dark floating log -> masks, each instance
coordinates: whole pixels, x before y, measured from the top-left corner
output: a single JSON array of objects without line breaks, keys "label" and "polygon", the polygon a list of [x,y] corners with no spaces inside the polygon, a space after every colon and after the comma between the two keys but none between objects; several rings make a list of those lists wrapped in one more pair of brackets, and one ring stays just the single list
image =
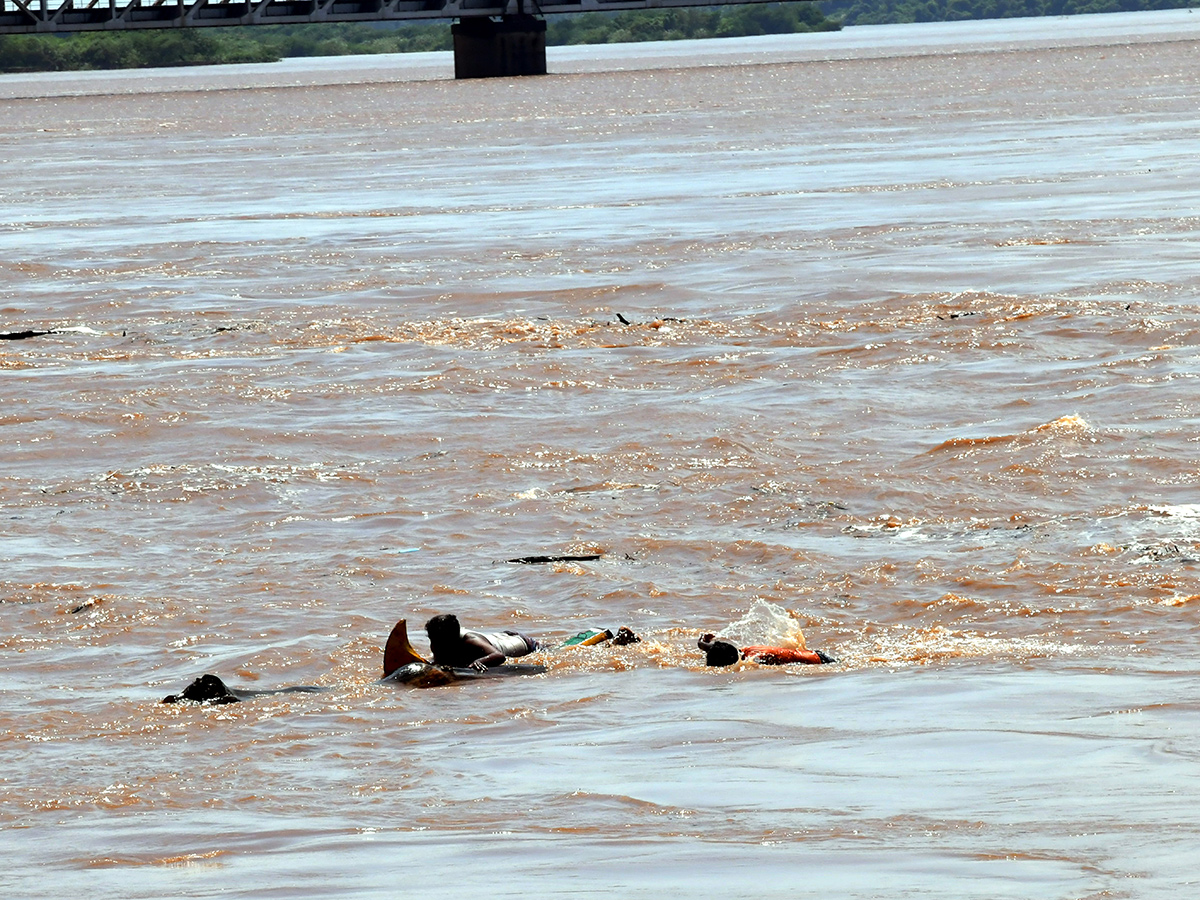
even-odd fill
[{"label": "dark floating log", "polygon": [[543,564],[561,562],[575,562],[594,561],[602,558],[602,554],[592,554],[590,555],[535,556],[531,556],[509,559],[505,561],[509,563],[524,564]]},{"label": "dark floating log", "polygon": [[0,332],[0,340],[21,340],[57,333],[52,330],[23,330],[25,331],[7,332]]}]

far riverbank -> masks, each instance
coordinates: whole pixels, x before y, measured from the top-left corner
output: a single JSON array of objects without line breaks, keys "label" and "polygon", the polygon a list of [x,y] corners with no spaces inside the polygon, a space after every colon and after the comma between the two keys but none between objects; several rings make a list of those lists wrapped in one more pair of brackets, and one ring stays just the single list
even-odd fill
[{"label": "far riverbank", "polygon": [[[549,75],[603,72],[938,55],[1060,47],[1141,44],[1200,39],[1200,16],[1188,8],[1158,11],[1037,18],[859,26],[831,32],[624,44],[560,46],[547,48]],[[269,64],[248,64],[133,70],[18,73],[0,75],[0,99],[54,97],[367,84],[453,79],[453,53],[438,52],[288,59]]]}]

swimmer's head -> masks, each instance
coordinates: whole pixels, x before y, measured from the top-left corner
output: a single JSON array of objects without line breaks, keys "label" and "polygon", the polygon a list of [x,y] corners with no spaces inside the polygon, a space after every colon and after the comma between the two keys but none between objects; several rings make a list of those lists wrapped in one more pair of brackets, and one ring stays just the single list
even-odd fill
[{"label": "swimmer's head", "polygon": [[446,641],[457,641],[461,636],[461,626],[456,616],[452,614],[442,614],[433,617],[425,623],[425,630],[431,642],[435,644]]},{"label": "swimmer's head", "polygon": [[741,657],[740,651],[731,643],[719,639],[708,643],[705,649],[707,666],[727,666],[737,663]]}]

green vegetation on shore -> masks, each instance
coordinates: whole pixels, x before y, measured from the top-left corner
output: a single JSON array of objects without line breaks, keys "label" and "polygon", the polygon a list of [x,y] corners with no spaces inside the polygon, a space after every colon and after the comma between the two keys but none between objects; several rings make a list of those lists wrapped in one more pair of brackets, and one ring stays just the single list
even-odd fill
[{"label": "green vegetation on shore", "polygon": [[256,42],[247,40],[236,34],[212,35],[210,29],[173,29],[120,32],[92,32],[63,35],[0,35],[0,72],[110,69],[274,61],[280,58]]},{"label": "green vegetation on shore", "polygon": [[117,32],[89,32],[58,35],[0,35],[0,72],[141,68],[218,64],[274,62],[289,56],[326,56],[451,49],[449,25],[411,24],[390,29],[354,24],[144,30]]},{"label": "green vegetation on shore", "polygon": [[[178,29],[79,33],[63,35],[0,35],[0,72],[131,68],[276,61],[282,58],[450,50],[453,46],[448,22],[374,25],[348,23],[230,28]],[[815,2],[789,2],[735,6],[574,14],[548,17],[547,43],[554,45],[665,40],[836,30],[840,24],[825,17]]]},{"label": "green vegetation on shore", "polygon": [[548,17],[547,41],[548,45],[572,45],[729,37],[839,30],[842,24],[826,17],[816,2],[786,2],[778,3],[717,7],[680,8],[610,13],[595,12]]}]

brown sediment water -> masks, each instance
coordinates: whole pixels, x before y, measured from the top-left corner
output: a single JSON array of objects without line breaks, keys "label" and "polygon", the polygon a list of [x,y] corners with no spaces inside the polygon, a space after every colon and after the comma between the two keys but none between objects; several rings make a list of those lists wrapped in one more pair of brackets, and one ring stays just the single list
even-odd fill
[{"label": "brown sediment water", "polygon": [[[0,838],[5,896],[469,897],[490,889],[651,897],[715,889],[739,898],[782,888],[852,898],[1183,897],[1196,880],[1200,510],[1197,440],[1200,29],[1179,12],[1078,19],[1056,47],[1058,19],[1034,25],[907,26],[730,44],[561,51],[547,78],[452,82],[446,56],[252,68],[0,78],[0,332],[50,332],[0,342]],[[514,628],[555,644],[584,628],[632,626],[641,643],[542,651],[546,675],[425,690],[376,684],[387,632],[403,616],[422,650],[421,622],[442,611],[484,630]],[[840,659],[830,666],[706,670],[694,641],[705,630],[745,643],[802,642]],[[157,702],[206,671],[247,689],[315,683],[330,689],[207,708]],[[732,64],[730,46],[758,48],[755,64]],[[600,556],[522,566],[506,559]]]}]

